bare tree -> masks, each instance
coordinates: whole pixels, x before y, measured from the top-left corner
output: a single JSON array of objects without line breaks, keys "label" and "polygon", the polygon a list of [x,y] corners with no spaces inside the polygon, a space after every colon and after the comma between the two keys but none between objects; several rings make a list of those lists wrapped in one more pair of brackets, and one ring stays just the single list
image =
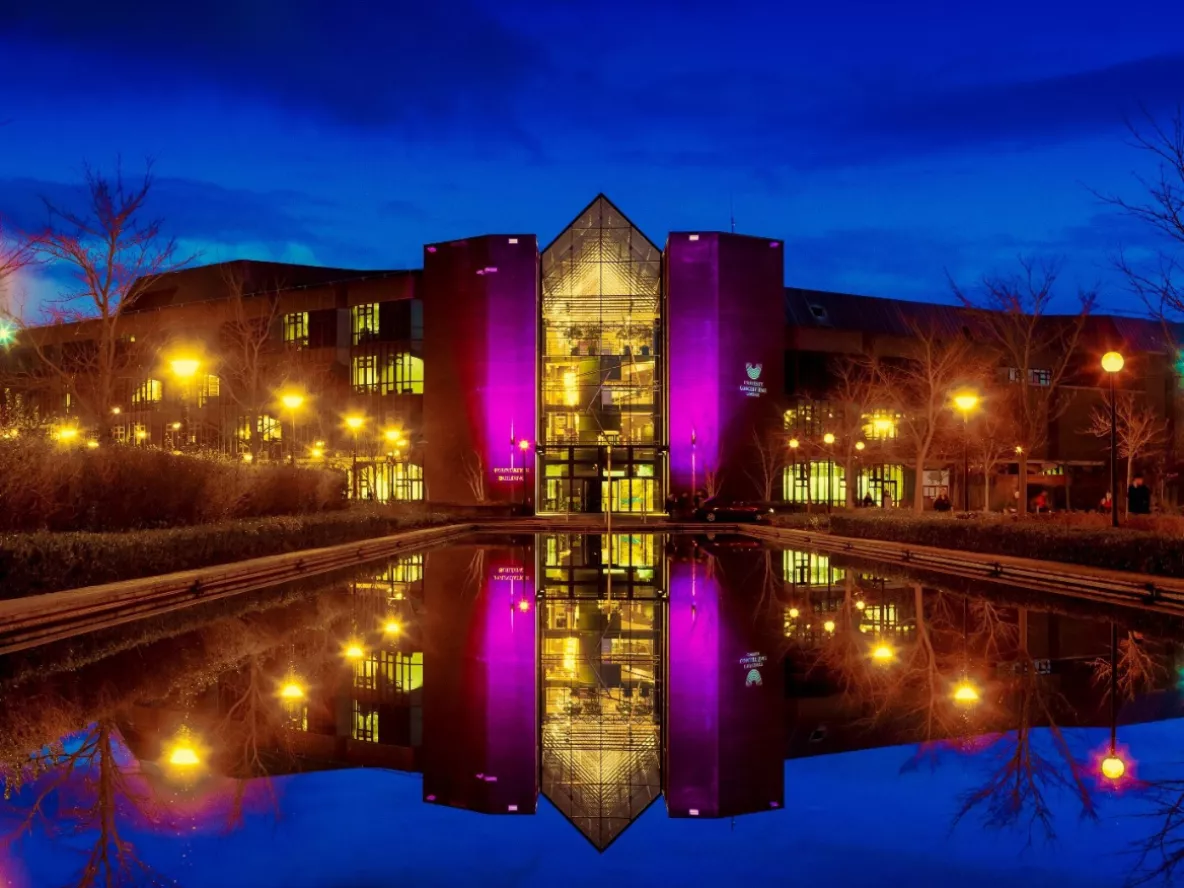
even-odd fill
[{"label": "bare tree", "polygon": [[464,469],[466,481],[476,502],[480,504],[487,502],[486,481],[486,471],[482,454],[475,450],[464,461]]},{"label": "bare tree", "polygon": [[252,456],[258,457],[262,442],[261,421],[275,395],[269,383],[273,381],[269,370],[273,357],[274,345],[273,328],[279,316],[279,299],[276,291],[255,295],[249,293],[247,281],[239,264],[230,264],[223,269],[223,280],[228,297],[227,308],[229,315],[221,328],[220,369],[227,392],[248,432],[248,448]]},{"label": "bare tree", "polygon": [[892,401],[898,417],[897,428],[902,447],[909,451],[916,469],[913,496],[913,508],[917,513],[924,510],[924,473],[927,460],[935,453],[942,438],[951,428],[950,398],[956,386],[976,381],[982,374],[981,364],[974,353],[970,339],[962,336],[943,337],[934,329],[915,324],[905,360],[893,363],[879,361],[874,365],[883,390]]},{"label": "bare tree", "polygon": [[842,461],[846,482],[845,505],[849,508],[853,507],[858,493],[859,459],[867,445],[865,430],[869,414],[879,408],[884,408],[890,400],[874,363],[868,358],[847,356],[836,361],[833,370],[833,382],[827,397],[834,413],[836,441],[834,450]]},{"label": "bare tree", "polygon": [[110,176],[88,167],[85,174],[86,201],[80,208],[70,208],[45,200],[50,219],[48,228],[33,238],[30,248],[38,260],[55,263],[69,272],[73,281],[48,313],[61,322],[87,322],[79,327],[79,342],[69,349],[50,349],[41,336],[28,337],[45,365],[79,404],[102,438],[109,438],[120,372],[132,363],[119,329],[125,314],[140,295],[150,290],[161,275],[179,267],[175,241],[163,237],[163,222],[146,217],[146,207],[154,181],[150,162],[141,180],[127,181],[119,164]]},{"label": "bare tree", "polygon": [[[996,409],[1009,410],[1015,425],[1020,484],[1026,486],[1028,459],[1046,446],[1050,422],[1060,417],[1070,402],[1060,388],[1071,366],[1086,321],[1096,302],[1096,293],[1081,290],[1077,295],[1077,312],[1069,316],[1050,316],[1058,272],[1057,266],[1020,259],[1020,272],[1011,276],[985,277],[978,295],[970,295],[951,282],[955,294],[966,307],[973,311],[979,328],[1006,368],[1008,379],[1007,395]],[[1027,510],[1027,496],[1022,493],[1017,506],[1022,513]]]},{"label": "bare tree", "polygon": [[[1139,457],[1148,455],[1166,443],[1168,434],[1167,420],[1151,407],[1137,401],[1133,394],[1128,392],[1116,392],[1114,406],[1118,457],[1127,460],[1126,486],[1130,487],[1133,480],[1135,462]],[[1108,395],[1106,405],[1094,406],[1089,416],[1089,424],[1085,431],[1108,442],[1111,434],[1111,414]],[[1112,496],[1120,498],[1120,491],[1112,491]]]},{"label": "bare tree", "polygon": [[999,410],[992,407],[993,395],[989,392],[985,400],[986,406],[968,425],[970,460],[982,469],[983,475],[984,511],[991,511],[991,480],[998,466],[1016,457],[1017,437],[1015,423],[1006,403],[1006,398],[1002,398]]},{"label": "bare tree", "polygon": [[774,433],[763,433],[754,427],[752,431],[752,446],[754,458],[746,472],[760,494],[764,503],[774,501],[778,483],[781,481],[786,461],[785,447],[781,435]]}]

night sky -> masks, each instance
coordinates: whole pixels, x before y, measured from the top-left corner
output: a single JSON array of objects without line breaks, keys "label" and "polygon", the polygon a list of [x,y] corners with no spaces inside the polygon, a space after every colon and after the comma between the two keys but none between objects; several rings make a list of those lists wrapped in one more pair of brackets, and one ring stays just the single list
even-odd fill
[{"label": "night sky", "polygon": [[[109,167],[118,155],[132,171],[149,155],[156,161],[155,211],[205,263],[243,257],[360,267],[419,267],[422,243],[486,232],[536,232],[545,245],[597,192],[604,191],[659,245],[669,230],[727,229],[733,205],[737,230],[786,240],[786,284],[928,300],[949,300],[946,271],[962,282],[1012,267],[1017,254],[1064,258],[1064,287],[1101,285],[1106,307],[1136,309],[1110,265],[1120,246],[1139,255],[1153,246],[1147,233],[1097,200],[1090,189],[1136,195],[1132,173],[1147,166],[1125,141],[1124,119],[1145,109],[1165,117],[1184,97],[1184,5],[1177,0],[1094,2],[731,2],[692,0],[626,3],[451,0],[444,2],[325,2],[321,0],[211,0],[193,7],[156,0],[51,0],[4,6],[0,21],[0,75],[6,88],[0,133],[0,213],[22,228],[44,221],[37,195],[66,195],[88,162]],[[53,286],[25,278],[34,299]]]}]

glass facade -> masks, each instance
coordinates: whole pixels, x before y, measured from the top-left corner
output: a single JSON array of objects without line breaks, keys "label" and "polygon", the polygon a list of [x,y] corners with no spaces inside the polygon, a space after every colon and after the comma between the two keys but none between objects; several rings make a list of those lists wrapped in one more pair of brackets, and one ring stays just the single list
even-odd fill
[{"label": "glass facade", "polygon": [[540,510],[546,512],[645,512],[659,509],[663,498],[657,448],[662,444],[661,252],[607,200],[601,196],[542,253],[541,359],[540,364]]}]

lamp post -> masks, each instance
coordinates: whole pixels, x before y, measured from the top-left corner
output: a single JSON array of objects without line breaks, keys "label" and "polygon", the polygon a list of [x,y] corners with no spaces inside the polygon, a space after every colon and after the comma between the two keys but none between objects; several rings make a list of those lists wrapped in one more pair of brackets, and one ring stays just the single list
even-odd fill
[{"label": "lamp post", "polygon": [[402,453],[401,449],[405,443],[402,433],[397,429],[387,429],[384,433],[384,438],[392,449],[388,453],[389,478],[388,489],[388,502],[393,502],[395,498],[395,475],[397,466],[401,460]]},{"label": "lamp post", "polygon": [[281,402],[285,409],[289,410],[291,421],[291,433],[290,456],[291,465],[295,468],[296,462],[296,412],[301,407],[304,402],[304,396],[296,392],[291,392],[282,395]]},{"label": "lamp post", "polygon": [[[796,497],[796,487],[798,479],[798,474],[797,451],[800,446],[800,441],[795,437],[791,437],[788,443],[792,456],[791,481],[790,498]],[[809,497],[807,494],[807,505],[809,511]]]},{"label": "lamp post", "polygon": [[359,498],[358,468],[357,464],[358,448],[358,433],[365,423],[365,417],[358,415],[350,415],[345,418],[345,424],[352,433],[352,452],[351,471],[352,481],[351,486],[352,496],[355,501]]},{"label": "lamp post", "polygon": [[1118,690],[1118,624],[1111,622],[1110,662],[1110,734],[1108,750],[1101,763],[1101,770],[1104,777],[1114,782],[1121,780],[1125,773],[1126,763],[1118,753],[1117,744]]},{"label": "lamp post", "polygon": [[835,442],[835,438],[834,434],[828,432],[823,435],[823,442],[828,448],[828,473],[827,496],[827,512],[830,513],[832,508],[833,492],[832,488],[834,463],[833,462],[833,445]]},{"label": "lamp post", "polygon": [[963,391],[954,396],[954,405],[962,414],[964,425],[964,472],[963,477],[964,511],[969,513],[969,435],[968,428],[969,414],[979,404],[979,397],[976,393],[969,391]]},{"label": "lamp post", "polygon": [[[527,454],[530,444],[527,439],[523,438],[517,441],[517,448],[522,452],[522,465],[523,475],[521,501],[521,505],[525,508],[527,472]],[[611,476],[610,478],[610,491],[611,489]]]},{"label": "lamp post", "polygon": [[189,434],[190,421],[189,412],[190,383],[200,367],[200,361],[193,357],[184,356],[171,359],[169,365],[172,373],[182,384],[181,396],[182,402],[182,423],[185,437]]},{"label": "lamp post", "polygon": [[1111,517],[1112,527],[1118,528],[1119,524],[1118,499],[1119,495],[1118,486],[1117,423],[1115,389],[1115,377],[1124,367],[1124,357],[1118,351],[1110,351],[1103,355],[1101,362],[1103,370],[1107,373],[1109,380],[1110,420],[1111,480]]}]

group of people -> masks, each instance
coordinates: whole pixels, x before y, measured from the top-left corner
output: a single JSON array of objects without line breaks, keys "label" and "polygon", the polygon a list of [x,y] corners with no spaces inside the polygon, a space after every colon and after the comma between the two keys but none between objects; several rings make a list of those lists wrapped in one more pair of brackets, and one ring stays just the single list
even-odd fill
[{"label": "group of people", "polygon": [[[1127,513],[1134,515],[1147,515],[1151,513],[1151,490],[1146,484],[1142,475],[1136,475],[1127,491]],[[1112,511],[1113,505],[1112,493],[1108,491],[1099,504],[1099,511],[1107,513]]]}]

